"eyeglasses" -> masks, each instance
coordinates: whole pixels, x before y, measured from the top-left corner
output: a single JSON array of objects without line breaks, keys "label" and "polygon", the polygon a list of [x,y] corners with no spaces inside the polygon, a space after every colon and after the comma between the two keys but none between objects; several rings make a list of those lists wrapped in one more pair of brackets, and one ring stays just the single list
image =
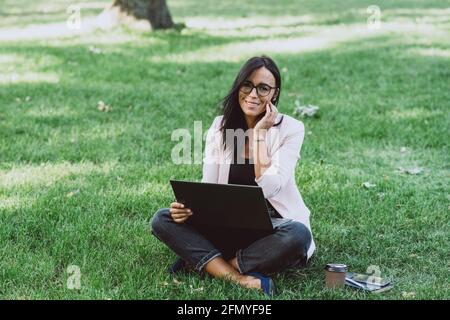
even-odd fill
[{"label": "eyeglasses", "polygon": [[260,84],[256,86],[254,86],[252,82],[248,81],[246,81],[241,85],[240,89],[243,93],[248,94],[250,94],[255,87],[258,95],[263,97],[268,95],[271,91],[271,89],[275,89],[277,87],[272,87],[266,84]]}]

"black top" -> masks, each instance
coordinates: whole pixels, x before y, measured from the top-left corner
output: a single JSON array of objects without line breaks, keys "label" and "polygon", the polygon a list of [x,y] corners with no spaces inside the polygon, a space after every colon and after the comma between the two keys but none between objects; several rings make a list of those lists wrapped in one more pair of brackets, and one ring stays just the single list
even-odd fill
[{"label": "black top", "polygon": [[[237,155],[236,149],[235,147],[234,157],[234,161],[230,165],[228,184],[251,185],[257,186],[258,185],[255,181],[254,163],[250,163],[250,159],[244,158],[240,155]],[[266,198],[267,206],[269,210],[271,217],[278,218],[282,218],[280,214],[276,210]],[[241,162],[238,162],[238,157]]]},{"label": "black top", "polygon": [[255,181],[254,164],[250,163],[250,159],[240,157],[241,162],[234,161],[230,166],[229,178],[228,183],[231,184],[250,185],[257,186],[257,183]]}]

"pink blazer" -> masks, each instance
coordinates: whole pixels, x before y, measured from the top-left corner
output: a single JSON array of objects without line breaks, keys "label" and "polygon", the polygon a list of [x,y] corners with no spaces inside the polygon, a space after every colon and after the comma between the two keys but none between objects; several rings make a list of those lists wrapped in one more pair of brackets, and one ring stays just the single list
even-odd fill
[{"label": "pink blazer", "polygon": [[[296,165],[300,157],[301,146],[304,138],[304,127],[303,123],[287,115],[283,115],[283,120],[281,124],[268,130],[267,135],[266,143],[271,161],[271,165],[260,178],[254,180],[262,188],[264,195],[282,217],[298,221],[304,224],[312,233],[310,225],[310,212],[304,203],[295,181],[295,171]],[[210,128],[207,133],[205,151],[203,161],[203,173],[202,182],[227,184],[228,180],[230,165],[232,161],[232,154],[231,150],[226,152],[222,148],[222,135],[219,129],[221,121],[223,116],[218,116],[214,120]],[[308,251],[308,259],[311,257],[315,249],[314,238]],[[276,124],[281,118],[282,114],[277,115]]]}]

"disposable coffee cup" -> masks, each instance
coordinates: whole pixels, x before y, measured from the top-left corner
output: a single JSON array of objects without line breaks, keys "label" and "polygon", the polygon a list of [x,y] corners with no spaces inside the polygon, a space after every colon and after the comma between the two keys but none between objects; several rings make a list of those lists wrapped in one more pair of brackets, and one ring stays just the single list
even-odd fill
[{"label": "disposable coffee cup", "polygon": [[326,287],[328,288],[332,288],[343,287],[345,284],[345,279],[346,273],[348,269],[347,265],[343,264],[331,263],[326,265],[325,270],[325,279]]}]

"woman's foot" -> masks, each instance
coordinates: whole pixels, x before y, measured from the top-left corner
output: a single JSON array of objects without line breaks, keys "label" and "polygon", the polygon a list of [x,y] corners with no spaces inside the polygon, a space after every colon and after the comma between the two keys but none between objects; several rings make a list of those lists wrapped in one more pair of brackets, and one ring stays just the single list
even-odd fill
[{"label": "woman's foot", "polygon": [[[250,272],[245,274],[247,276],[251,278],[256,278],[259,282],[259,289],[261,289],[267,296],[272,297],[276,294],[276,288],[274,283],[272,279],[269,277],[259,272]],[[252,279],[252,286],[255,283]]]},{"label": "woman's foot", "polygon": [[237,257],[234,257],[234,258],[228,261],[228,262],[236,271],[240,272],[239,269],[237,262]]},{"label": "woman's foot", "polygon": [[261,280],[255,277],[246,275],[241,275],[238,279],[238,284],[246,288],[253,288],[261,290]]},{"label": "woman's foot", "polygon": [[246,288],[251,288],[258,289],[262,291],[267,295],[272,296],[275,290],[275,286],[272,279],[258,272],[254,272],[246,274],[242,274],[233,267],[229,262],[225,261],[222,257],[219,256],[214,258],[205,265],[204,270],[209,274],[214,277],[221,278],[225,278],[230,281],[234,282]]}]

